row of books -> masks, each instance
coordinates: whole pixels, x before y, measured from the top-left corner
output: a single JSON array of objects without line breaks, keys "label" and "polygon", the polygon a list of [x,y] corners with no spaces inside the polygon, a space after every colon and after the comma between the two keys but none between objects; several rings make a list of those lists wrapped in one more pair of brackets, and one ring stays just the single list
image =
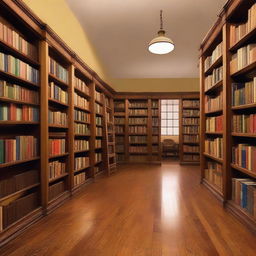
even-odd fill
[{"label": "row of books", "polygon": [[103,108],[100,104],[96,103],[95,104],[95,112],[98,114],[102,114],[103,112]]},{"label": "row of books", "polygon": [[187,117],[182,119],[183,123],[183,125],[199,125],[199,120],[200,122],[199,118],[189,118]]},{"label": "row of books", "polygon": [[124,143],[124,136],[116,136],[115,139],[116,144],[119,144]]},{"label": "row of books", "polygon": [[49,110],[48,116],[48,120],[49,124],[61,125],[62,126],[67,126],[67,114],[64,112],[59,111],[55,111]]},{"label": "row of books", "polygon": [[256,103],[256,77],[254,77],[253,80],[245,83],[232,83],[232,106],[237,106],[247,104]]},{"label": "row of books", "polygon": [[159,146],[153,145],[152,148],[152,153],[158,153],[159,151]]},{"label": "row of books", "polygon": [[49,58],[49,73],[55,76],[59,79],[65,82],[66,83],[68,83],[68,73],[67,69],[66,69],[52,58],[50,56]]},{"label": "row of books", "polygon": [[147,126],[129,126],[129,133],[147,133]]},{"label": "row of books", "polygon": [[159,137],[157,136],[152,136],[152,143],[158,143],[159,141]]},{"label": "row of books", "polygon": [[256,114],[250,114],[246,115],[233,115],[232,120],[232,130],[233,132],[242,133],[256,133]]},{"label": "row of books", "polygon": [[153,109],[151,110],[152,112],[152,116],[158,116],[159,114],[159,113],[158,109]]},{"label": "row of books", "polygon": [[23,172],[15,174],[16,175],[9,176],[5,178],[0,180],[0,198],[10,195],[25,188],[38,183],[39,181],[39,171],[37,170],[24,170]]},{"label": "row of books", "polygon": [[220,94],[215,97],[211,97],[206,95],[205,98],[205,111],[207,112],[219,110],[223,108],[223,93],[221,90]]},{"label": "row of books", "polygon": [[76,157],[75,160],[75,167],[74,165],[75,170],[79,170],[84,168],[88,168],[90,165],[89,157]]},{"label": "row of books", "polygon": [[7,45],[11,46],[16,49],[16,50],[33,59],[36,60],[38,55],[37,52],[37,48],[32,44],[26,40],[25,39],[22,35],[13,29],[6,21],[1,18],[0,23],[0,40],[7,44]]},{"label": "row of books", "polygon": [[256,44],[254,43],[255,44],[250,44],[244,47],[238,49],[236,54],[233,54],[231,58],[230,65],[230,73],[232,74],[255,62],[256,60]]},{"label": "row of books", "polygon": [[114,150],[114,146],[112,145],[108,145],[108,152],[109,154],[113,154],[115,151]]},{"label": "row of books", "polygon": [[39,109],[36,107],[25,105],[18,105],[10,103],[11,104],[0,104],[0,121],[23,121],[38,122],[39,120]]},{"label": "row of books", "polygon": [[16,161],[30,159],[35,157],[38,156],[38,139],[32,136],[16,136],[15,138],[7,139],[0,139],[0,164]]},{"label": "row of books", "polygon": [[129,115],[146,115],[147,117],[148,113],[148,110],[146,109],[130,109],[129,111]]},{"label": "row of books", "polygon": [[148,107],[148,103],[146,102],[129,102],[129,108],[147,108]]},{"label": "row of books", "polygon": [[59,101],[63,103],[68,104],[68,92],[64,90],[59,86],[55,84],[53,83],[55,82],[50,82],[49,85],[49,98],[52,99]]},{"label": "row of books", "polygon": [[205,152],[217,158],[223,158],[223,138],[209,138],[205,140]]},{"label": "row of books", "polygon": [[232,163],[233,163],[243,168],[248,169],[248,170],[256,173],[256,147],[248,144],[239,144],[237,145],[232,147]]},{"label": "row of books", "polygon": [[89,110],[89,101],[85,98],[81,96],[75,92],[74,95],[74,105],[80,107],[84,109]]},{"label": "row of books", "polygon": [[199,143],[199,135],[198,134],[196,135],[183,135],[183,142],[186,143],[186,142],[189,143]]},{"label": "row of books", "polygon": [[152,108],[158,108],[158,100],[152,100],[151,105]]},{"label": "row of books", "polygon": [[10,202],[9,204],[0,206],[0,232],[5,229],[13,223],[25,216],[32,211],[36,209],[39,205],[39,193],[35,192],[22,196],[24,197],[21,197],[16,200]]},{"label": "row of books", "polygon": [[53,184],[49,186],[49,199],[50,201],[54,199],[60,195],[65,191],[65,185],[64,181],[60,181],[57,183]]},{"label": "row of books", "polygon": [[36,91],[30,90],[21,86],[15,84],[9,83],[8,82],[4,80],[0,80],[0,97],[21,101],[29,103],[38,104],[39,102],[39,93]]},{"label": "row of books", "polygon": [[207,117],[206,120],[206,132],[222,132],[223,130],[223,115],[215,117]]},{"label": "row of books", "polygon": [[158,126],[159,124],[159,119],[155,117],[153,117],[152,120],[152,126]]},{"label": "row of books", "polygon": [[129,118],[129,124],[147,124],[147,120],[149,119],[145,118]]},{"label": "row of books", "polygon": [[102,117],[98,116],[96,116],[95,121],[96,125],[102,126],[103,125],[103,121]]},{"label": "row of books", "polygon": [[97,175],[103,172],[103,168],[101,164],[100,166],[96,166],[94,167],[94,171],[95,175]]},{"label": "row of books", "polygon": [[206,169],[204,171],[204,175],[206,180],[217,187],[218,187],[219,190],[222,191],[223,178],[222,173],[223,175],[222,169],[222,165],[218,163],[211,161],[209,161],[208,160]]},{"label": "row of books", "polygon": [[6,72],[33,83],[38,84],[39,82],[39,71],[28,64],[16,58],[11,55],[5,54],[1,52],[0,53],[0,70]]},{"label": "row of books", "polygon": [[100,139],[96,139],[95,142],[95,148],[101,148],[102,146],[102,140]]},{"label": "row of books", "polygon": [[199,126],[183,126],[182,129],[183,129],[183,133],[186,134],[198,134],[199,132]]},{"label": "row of books", "polygon": [[122,152],[121,154],[117,154],[116,157],[117,162],[121,162],[125,161],[125,156]]},{"label": "row of books", "polygon": [[80,79],[77,77],[75,77],[75,88],[76,88],[88,95],[89,95],[89,88],[84,81]]},{"label": "row of books", "polygon": [[86,178],[86,176],[85,172],[82,172],[74,176],[74,186],[77,186],[85,182]]},{"label": "row of books", "polygon": [[190,152],[188,153],[192,152],[190,153],[194,152],[198,153],[199,151],[199,146],[193,146],[187,145],[183,145],[183,151],[186,152]]},{"label": "row of books", "polygon": [[189,161],[196,162],[200,161],[200,156],[197,154],[184,154],[183,157],[184,162],[185,161]]},{"label": "row of books", "polygon": [[250,179],[246,178],[232,178],[232,200],[238,205],[255,218],[256,218],[256,184],[255,180]]},{"label": "row of books", "polygon": [[88,135],[89,137],[90,133],[90,126],[87,124],[75,123],[74,126],[74,132],[75,134]]},{"label": "row of books", "polygon": [[125,148],[125,146],[123,145],[116,145],[116,152],[124,152]]},{"label": "row of books", "polygon": [[49,162],[49,178],[52,179],[53,179],[60,176],[66,172],[66,163],[64,161],[60,161],[59,160],[55,161]]},{"label": "row of books", "polygon": [[205,90],[207,90],[214,86],[217,83],[223,79],[223,67],[221,67],[223,66],[219,67],[213,70],[212,74],[207,76],[205,79]]},{"label": "row of books", "polygon": [[96,127],[96,136],[102,136],[103,133],[103,129],[100,127]]},{"label": "row of books", "polygon": [[199,118],[200,114],[200,111],[198,110],[188,109],[184,109],[183,112],[183,117],[188,117],[192,116],[197,117],[198,116]]},{"label": "row of books", "polygon": [[64,139],[49,139],[49,154],[50,156],[62,154],[66,153],[66,140]]},{"label": "row of books", "polygon": [[124,133],[124,126],[116,125],[115,128],[115,133]]},{"label": "row of books", "polygon": [[147,153],[147,146],[129,146],[129,152],[132,153]]},{"label": "row of books", "polygon": [[117,124],[125,124],[125,118],[121,117],[115,117],[114,119],[114,123]]},{"label": "row of books", "polygon": [[256,4],[254,4],[248,11],[248,18],[246,22],[241,24],[234,24],[236,25],[231,24],[230,29],[230,41],[231,47],[239,41],[252,30],[256,27]]},{"label": "row of books", "polygon": [[96,163],[102,161],[102,153],[95,153],[95,159]]},{"label": "row of books", "polygon": [[218,44],[213,51],[211,56],[208,56],[205,60],[204,64],[204,68],[205,70],[209,69],[214,62],[221,56],[222,56],[223,52],[223,44],[222,42]]},{"label": "row of books", "polygon": [[200,105],[200,104],[199,100],[183,100],[183,107],[187,108],[192,107],[193,108],[197,108],[198,107],[199,109]]},{"label": "row of books", "polygon": [[74,142],[74,150],[76,151],[89,150],[89,141],[87,140],[80,139],[76,139]]},{"label": "row of books", "polygon": [[129,136],[129,142],[132,143],[147,143],[147,136]]},{"label": "row of books", "polygon": [[101,92],[95,91],[95,99],[100,102],[103,103],[103,94]]},{"label": "row of books", "polygon": [[76,109],[74,111],[74,119],[77,121],[85,122],[90,123],[90,114]]},{"label": "row of books", "polygon": [[158,134],[159,132],[159,127],[152,127],[152,134]]},{"label": "row of books", "polygon": [[120,112],[118,111],[116,110],[123,110],[121,112],[124,111],[125,107],[125,103],[122,101],[123,102],[118,101],[115,101],[114,104],[114,109],[115,111]]}]

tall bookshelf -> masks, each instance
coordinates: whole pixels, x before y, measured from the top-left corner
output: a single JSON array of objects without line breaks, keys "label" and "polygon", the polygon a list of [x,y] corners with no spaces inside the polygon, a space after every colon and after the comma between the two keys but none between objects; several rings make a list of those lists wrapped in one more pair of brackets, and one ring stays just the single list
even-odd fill
[{"label": "tall bookshelf", "polygon": [[[0,67],[0,186],[0,247],[30,225],[52,211],[72,195],[93,181],[98,174],[97,169],[102,173],[108,173],[109,161],[113,155],[107,147],[106,140],[115,145],[114,134],[110,127],[113,122],[113,90],[106,84],[70,49],[65,44],[54,32],[31,12],[22,1],[12,1],[2,0],[0,4],[0,54],[10,55],[4,60],[15,64],[21,68],[12,69],[6,64],[1,62]],[[99,147],[94,143],[98,139],[103,141]],[[100,160],[95,156],[99,151],[103,156]],[[108,101],[105,112],[105,96],[109,97]],[[102,127],[102,132],[98,133],[96,127]],[[103,132],[106,123],[106,133]],[[15,39],[19,38],[19,45]]]},{"label": "tall bookshelf", "polygon": [[160,137],[160,103],[159,99],[152,99],[148,97],[134,97],[131,95],[125,97],[120,96],[114,100],[114,113],[115,133],[116,149],[117,163],[128,163],[132,162],[139,163],[151,162],[160,163],[161,156]]},{"label": "tall bookshelf", "polygon": [[182,98],[180,102],[180,129],[179,133],[180,155],[180,163],[183,164],[195,165],[199,164],[200,160],[199,142],[200,142],[199,138],[200,114],[200,107],[199,94],[197,97],[196,95],[191,98]]},{"label": "tall bookshelf", "polygon": [[[229,1],[223,9],[215,25],[206,36],[201,46],[200,70],[201,84],[201,138],[208,139],[210,137],[212,142],[205,142],[202,139],[201,150],[201,160],[202,182],[223,202],[225,207],[241,221],[254,230],[256,230],[256,212],[255,201],[251,198],[255,198],[256,192],[255,186],[256,182],[256,168],[254,164],[254,152],[256,143],[254,132],[254,118],[256,101],[254,97],[255,90],[256,52],[255,42],[256,28],[256,5],[254,0],[241,0],[239,1]],[[211,103],[214,108],[208,108]],[[210,153],[207,148],[211,149]]]}]

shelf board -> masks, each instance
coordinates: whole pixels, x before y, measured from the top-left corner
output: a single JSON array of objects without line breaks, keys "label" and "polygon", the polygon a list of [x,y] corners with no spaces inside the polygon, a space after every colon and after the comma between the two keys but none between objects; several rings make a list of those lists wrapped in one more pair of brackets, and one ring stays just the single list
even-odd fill
[{"label": "shelf board", "polygon": [[223,163],[223,159],[219,158],[218,158],[207,153],[203,153],[204,156],[211,159],[217,161],[215,162]]},{"label": "shelf board", "polygon": [[69,107],[69,105],[60,101],[50,98],[48,98],[49,103],[52,103],[57,104],[64,107]]},{"label": "shelf board", "polygon": [[182,124],[182,126],[199,126],[201,124]]},{"label": "shelf board", "polygon": [[197,115],[185,116],[183,114],[182,118],[199,118],[201,117]]},{"label": "shelf board", "polygon": [[103,127],[103,125],[96,124],[97,127]]},{"label": "shelf board", "polygon": [[256,138],[256,133],[240,133],[232,132],[231,135],[235,137],[247,137]]},{"label": "shelf board", "polygon": [[86,180],[81,183],[80,183],[73,187],[73,191],[78,190],[80,190],[78,189],[84,186],[88,185],[93,182],[93,179],[91,178],[87,178]]},{"label": "shelf board", "polygon": [[95,162],[95,165],[97,165],[103,162],[103,160],[102,160]]},{"label": "shelf board", "polygon": [[78,105],[74,105],[74,108],[79,110],[83,110],[82,111],[90,113],[90,110],[79,106]]},{"label": "shelf board", "polygon": [[256,108],[256,103],[250,103],[252,104],[247,104],[236,106],[234,106],[230,109],[235,110],[240,110],[245,109]]},{"label": "shelf board", "polygon": [[236,77],[244,75],[247,75],[251,73],[249,72],[253,72],[254,73],[256,66],[256,61],[239,70],[232,74],[231,73],[231,77]]},{"label": "shelf board", "polygon": [[128,135],[134,136],[138,135],[141,136],[145,136],[149,134],[145,133],[129,133]]},{"label": "shelf board", "polygon": [[148,106],[142,107],[136,107],[130,106],[127,108],[132,109],[148,109]]},{"label": "shelf board", "polygon": [[205,111],[205,115],[219,114],[221,114],[223,111],[223,109],[217,109],[219,110],[214,110],[206,112]]},{"label": "shelf board", "polygon": [[132,144],[136,144],[139,145],[137,144],[143,145],[147,144],[146,145],[149,143],[145,142],[129,142],[129,144],[134,145]]},{"label": "shelf board", "polygon": [[213,69],[214,69],[222,64],[222,58],[223,60],[222,56],[223,58],[222,54],[220,57],[215,60],[215,62],[213,62],[211,66],[205,71],[205,75],[210,75],[208,74],[212,73]]},{"label": "shelf board", "polygon": [[74,136],[81,137],[90,137],[92,135],[88,134],[83,134],[75,133]]},{"label": "shelf board", "polygon": [[92,97],[85,92],[81,90],[75,86],[74,88],[77,93],[84,97],[88,98],[88,99]]},{"label": "shelf board", "polygon": [[253,172],[249,170],[239,166],[235,164],[231,163],[231,167],[241,172],[250,176],[254,178],[256,178],[256,172]]},{"label": "shelf board", "polygon": [[55,181],[63,178],[69,175],[67,172],[65,173],[64,173],[56,177],[49,179],[49,183],[51,183]]},{"label": "shelf board", "polygon": [[183,141],[183,144],[187,144],[191,145],[189,144],[194,145],[198,145],[200,143],[198,142],[189,142]]},{"label": "shelf board", "polygon": [[50,73],[47,75],[49,75],[49,79],[53,81],[54,82],[55,82],[60,85],[67,87],[69,87],[68,83],[67,83],[64,81],[60,79],[54,75]]},{"label": "shelf board", "polygon": [[148,117],[148,114],[136,114],[138,115],[133,114],[129,114],[129,117]]},{"label": "shelf board", "polygon": [[86,152],[89,152],[91,150],[88,149],[84,150],[74,151],[75,154]]},{"label": "shelf board", "polygon": [[74,170],[74,173],[76,173],[84,170],[90,168],[90,165],[89,165],[87,166],[86,166],[76,170]]},{"label": "shelf board", "polygon": [[7,120],[9,121],[0,121],[0,125],[37,125],[41,124],[39,122],[27,121],[11,121]]},{"label": "shelf board", "polygon": [[62,154],[55,155],[51,155],[47,158],[51,159],[58,158],[65,157],[69,155],[69,153],[64,153]]},{"label": "shelf board", "polygon": [[10,73],[6,72],[2,70],[0,70],[0,75],[2,75],[11,79],[18,82],[24,83],[32,87],[40,88],[38,87],[41,87],[37,84],[24,79],[14,75]]},{"label": "shelf board", "polygon": [[9,198],[16,197],[18,195],[23,193],[24,192],[36,187],[40,185],[40,183],[36,183],[36,184],[31,185],[24,188],[11,194],[5,196],[1,198],[0,197],[0,202],[3,202],[9,199]]},{"label": "shelf board", "polygon": [[100,105],[103,106],[103,103],[100,101],[96,99],[95,98],[95,102]]},{"label": "shelf board", "polygon": [[130,126],[147,126],[147,122],[146,124],[127,124]]},{"label": "shelf board", "polygon": [[0,164],[0,168],[4,168],[12,166],[21,164],[29,162],[35,161],[40,159],[40,157],[33,157],[33,158],[22,160],[14,161],[6,163],[4,163]]},{"label": "shelf board", "polygon": [[115,132],[115,135],[125,135],[125,133],[121,133]]},{"label": "shelf board", "polygon": [[200,152],[195,152],[183,151],[184,154],[200,154]]},{"label": "shelf board", "polygon": [[208,95],[209,94],[210,94],[216,90],[217,89],[223,86],[223,80],[220,81],[216,83],[211,87],[206,90],[205,91],[204,93]]},{"label": "shelf board", "polygon": [[206,131],[205,134],[208,135],[223,135],[223,132],[214,132]]},{"label": "shelf board", "polygon": [[66,126],[55,124],[49,124],[48,126],[51,128],[55,128],[68,129],[68,126]]},{"label": "shelf board", "polygon": [[146,152],[129,152],[129,154],[134,155],[147,155],[150,153]]},{"label": "shelf board", "polygon": [[247,43],[251,38],[251,37],[255,36],[256,32],[256,27],[253,29],[248,33],[237,42],[233,45],[231,46],[229,50],[231,51],[235,51],[237,50]]},{"label": "shelf board", "polygon": [[184,107],[184,106],[181,108],[186,109],[192,109],[199,110],[200,109],[199,105],[198,107],[189,106],[191,107]]},{"label": "shelf board", "polygon": [[101,113],[96,112],[95,114],[99,116],[103,116],[103,114]]},{"label": "shelf board", "polygon": [[0,97],[0,101],[9,103],[13,103],[22,105],[26,105],[37,106],[39,107],[39,104],[35,103],[31,103],[23,101],[13,99],[5,97]]},{"label": "shelf board", "polygon": [[27,55],[23,53],[17,49],[10,45],[6,42],[4,42],[1,38],[0,43],[0,47],[11,53],[11,54],[20,59],[28,64],[29,64],[37,68],[41,67],[40,66],[40,63]]},{"label": "shelf board", "polygon": [[85,124],[90,124],[90,122],[86,121],[73,120],[75,121],[73,122]]}]

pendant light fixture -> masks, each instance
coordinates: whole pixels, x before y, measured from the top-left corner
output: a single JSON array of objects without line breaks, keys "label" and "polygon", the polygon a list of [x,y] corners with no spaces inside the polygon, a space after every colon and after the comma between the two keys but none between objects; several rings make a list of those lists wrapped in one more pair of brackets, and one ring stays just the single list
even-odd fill
[{"label": "pendant light fixture", "polygon": [[151,41],[148,46],[148,50],[152,53],[155,54],[159,54],[161,55],[169,53],[174,50],[174,45],[173,41],[169,38],[165,36],[165,30],[163,30],[163,12],[164,11],[160,10],[160,29],[158,32],[158,36]]}]

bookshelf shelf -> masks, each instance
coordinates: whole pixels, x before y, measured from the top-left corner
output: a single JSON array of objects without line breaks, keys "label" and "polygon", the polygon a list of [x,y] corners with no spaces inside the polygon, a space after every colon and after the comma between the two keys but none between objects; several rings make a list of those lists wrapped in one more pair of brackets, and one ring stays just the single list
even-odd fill
[{"label": "bookshelf shelf", "polygon": [[67,88],[70,86],[65,82],[54,75],[50,73],[48,74],[49,76],[49,80],[50,80],[61,86],[63,86]]},{"label": "bookshelf shelf", "polygon": [[89,152],[91,150],[88,149],[86,150],[84,150],[74,151],[75,154]]},{"label": "bookshelf shelf", "polygon": [[212,65],[205,71],[205,75],[208,75],[212,73],[213,69],[214,69],[222,64],[223,61],[221,60],[223,60],[223,56],[219,56],[221,57],[218,57]]},{"label": "bookshelf shelf", "polygon": [[211,94],[216,90],[220,89],[223,85],[223,80],[222,80],[218,82],[211,87],[205,91],[205,94],[210,95]]},{"label": "bookshelf shelf", "polygon": [[52,128],[57,128],[64,129],[68,129],[68,126],[66,126],[55,124],[49,124],[49,127]]},{"label": "bookshelf shelf", "polygon": [[231,167],[234,168],[234,169],[239,171],[247,175],[248,175],[253,178],[256,178],[256,172],[253,172],[244,168],[241,167],[235,164],[231,164]]},{"label": "bookshelf shelf", "polygon": [[233,106],[231,109],[235,111],[236,110],[244,110],[254,108],[256,108],[256,103],[251,103],[253,104],[246,104],[237,106]]},{"label": "bookshelf shelf", "polygon": [[49,99],[49,103],[56,104],[63,107],[69,107],[69,105],[54,99],[49,98],[48,101]]},{"label": "bookshelf shelf", "polygon": [[74,108],[80,110],[90,113],[90,110],[88,109],[86,109],[82,107],[75,105],[74,104]]},{"label": "bookshelf shelf", "polygon": [[24,101],[17,100],[4,97],[0,97],[0,101],[2,102],[13,103],[23,105],[39,106],[40,106],[39,104],[26,102]]},{"label": "bookshelf shelf", "polygon": [[35,157],[33,158],[27,159],[16,161],[6,163],[0,164],[0,168],[4,168],[9,167],[16,165],[17,165],[30,162],[39,160],[41,158],[39,157]]},{"label": "bookshelf shelf", "polygon": [[69,155],[69,153],[64,153],[62,154],[54,155],[50,155],[49,158],[50,159],[60,158],[65,157]]},{"label": "bookshelf shelf", "polygon": [[0,126],[6,125],[10,125],[8,126],[13,125],[37,125],[41,124],[39,122],[23,121],[0,121]]},{"label": "bookshelf shelf", "polygon": [[220,109],[216,110],[205,112],[205,115],[209,116],[212,115],[217,115],[222,113],[223,111],[223,109]]},{"label": "bookshelf shelf", "polygon": [[252,133],[236,133],[232,132],[231,135],[235,137],[245,137],[252,138],[256,138],[256,134]]},{"label": "bookshelf shelf", "polygon": [[65,173],[63,174],[53,178],[49,179],[49,183],[51,183],[66,177],[70,174],[67,173]]},{"label": "bookshelf shelf", "polygon": [[85,171],[85,170],[90,168],[90,166],[86,166],[81,168],[73,171],[75,172],[73,173],[79,173],[77,172]]},{"label": "bookshelf shelf", "polygon": [[207,153],[204,153],[204,157],[205,155],[206,157],[216,161],[216,162],[223,163],[223,159],[219,158],[218,158]]},{"label": "bookshelf shelf", "polygon": [[254,73],[256,66],[256,61],[254,61],[254,62],[241,69],[236,72],[232,73],[231,76],[232,78],[236,78],[242,76],[254,77],[253,76],[253,75],[255,72]]},{"label": "bookshelf shelf", "polygon": [[208,135],[223,135],[223,132],[212,132],[206,131],[205,134]]},{"label": "bookshelf shelf", "polygon": [[91,97],[91,96],[79,89],[80,88],[74,87],[75,91],[83,97],[90,99]]}]

